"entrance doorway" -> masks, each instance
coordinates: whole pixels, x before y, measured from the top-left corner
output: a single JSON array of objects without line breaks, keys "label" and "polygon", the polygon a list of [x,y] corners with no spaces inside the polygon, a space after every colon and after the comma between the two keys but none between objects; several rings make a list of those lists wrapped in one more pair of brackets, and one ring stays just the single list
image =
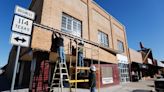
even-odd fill
[{"label": "entrance doorway", "polygon": [[119,68],[120,80],[121,83],[125,83],[130,81],[129,75],[128,64],[120,63],[118,64]]}]

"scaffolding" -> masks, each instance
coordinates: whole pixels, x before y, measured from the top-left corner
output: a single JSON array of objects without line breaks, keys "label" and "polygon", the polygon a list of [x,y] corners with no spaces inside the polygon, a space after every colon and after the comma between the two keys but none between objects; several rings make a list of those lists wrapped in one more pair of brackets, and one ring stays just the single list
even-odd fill
[{"label": "scaffolding", "polygon": [[[86,79],[82,79],[78,80],[78,76],[77,75],[79,70],[84,70],[82,71],[88,70],[86,71],[90,70],[89,66],[84,66],[82,67],[77,65],[78,61],[78,48],[82,46],[77,45],[79,44],[77,43],[82,40],[84,41],[84,43],[89,45],[92,47],[87,47],[83,46],[82,49],[83,47],[83,54],[84,52],[83,57],[87,58],[85,57],[87,57],[87,52],[89,49],[91,54],[89,59],[91,60],[91,64],[90,65],[94,64],[93,61],[94,56],[97,56],[96,60],[98,63],[97,70],[96,70],[98,74],[98,92],[100,92],[100,59],[99,61],[100,50],[101,46],[97,43],[84,39],[81,38],[73,35],[71,34],[65,33],[59,30],[43,25],[35,23],[33,23],[33,25],[47,30],[50,31],[57,33],[59,33],[69,39],[69,44],[65,45],[69,47],[67,54],[68,52],[69,58],[69,74],[70,72],[69,76],[70,74],[69,79],[70,77],[69,82],[73,88],[73,84],[74,86],[75,92],[77,92],[77,83],[83,82],[87,82],[90,80]],[[75,58],[76,56],[75,62],[73,62],[73,59],[71,59],[75,56],[72,55],[72,47],[73,41],[76,41],[76,54]],[[71,69],[74,69],[75,70],[75,74],[74,79],[72,78]],[[75,63],[75,66],[74,66],[71,64]],[[96,55],[95,53],[96,51]],[[62,90],[61,92],[63,92]]]}]

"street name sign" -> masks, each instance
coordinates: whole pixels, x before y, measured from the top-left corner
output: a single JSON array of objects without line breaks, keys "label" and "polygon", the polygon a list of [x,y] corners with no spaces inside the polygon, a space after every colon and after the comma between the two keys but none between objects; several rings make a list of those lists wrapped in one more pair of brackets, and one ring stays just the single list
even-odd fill
[{"label": "street name sign", "polygon": [[22,17],[17,15],[15,15],[14,18],[12,29],[14,31],[22,33],[29,35],[31,35],[32,27],[33,21]]},{"label": "street name sign", "polygon": [[35,18],[35,13],[31,11],[21,7],[17,5],[15,8],[15,14],[17,14],[24,17],[34,20]]},{"label": "street name sign", "polygon": [[11,43],[18,46],[29,47],[30,41],[30,36],[17,33],[13,32],[12,31],[11,38]]}]

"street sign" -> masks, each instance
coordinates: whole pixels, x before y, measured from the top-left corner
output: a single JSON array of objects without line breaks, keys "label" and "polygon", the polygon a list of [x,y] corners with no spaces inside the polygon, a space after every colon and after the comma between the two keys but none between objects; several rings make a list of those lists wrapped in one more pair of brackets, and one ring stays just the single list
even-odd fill
[{"label": "street sign", "polygon": [[[17,45],[18,46],[17,51],[16,59],[15,62],[15,66],[14,68],[12,81],[11,86],[10,92],[13,92],[15,84],[16,74],[17,67],[18,63],[19,57],[21,46],[25,47],[29,47],[30,43],[30,36],[27,35],[31,35],[32,28],[33,22],[32,20],[36,19],[35,18],[35,13],[29,10],[23,8],[19,6],[16,6],[15,10],[15,14],[18,14],[14,16],[14,22],[13,20],[12,30],[16,32],[13,32],[11,35],[11,44]],[[17,32],[19,33],[16,33]]]},{"label": "street sign", "polygon": [[35,13],[31,11],[21,7],[17,5],[15,8],[15,14],[17,14],[30,19],[34,20],[35,16]]},{"label": "street sign", "polygon": [[30,36],[25,35],[13,32],[11,35],[11,44],[12,44],[25,47],[29,47],[30,40]]},{"label": "street sign", "polygon": [[31,35],[32,27],[33,21],[19,16],[17,14],[16,16],[15,14],[14,19],[12,27],[12,30],[18,32],[26,34]]}]

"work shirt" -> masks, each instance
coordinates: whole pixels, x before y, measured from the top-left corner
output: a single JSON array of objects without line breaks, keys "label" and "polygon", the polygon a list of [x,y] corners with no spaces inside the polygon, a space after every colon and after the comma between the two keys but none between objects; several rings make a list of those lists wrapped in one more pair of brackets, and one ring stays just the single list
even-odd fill
[{"label": "work shirt", "polygon": [[96,74],[94,72],[90,72],[89,75],[89,85],[91,88],[96,87]]},{"label": "work shirt", "polygon": [[56,46],[59,47],[61,46],[64,47],[64,39],[61,37],[57,37],[55,38],[56,42]]},{"label": "work shirt", "polygon": [[83,53],[83,47],[79,47],[78,50],[78,52]]}]

